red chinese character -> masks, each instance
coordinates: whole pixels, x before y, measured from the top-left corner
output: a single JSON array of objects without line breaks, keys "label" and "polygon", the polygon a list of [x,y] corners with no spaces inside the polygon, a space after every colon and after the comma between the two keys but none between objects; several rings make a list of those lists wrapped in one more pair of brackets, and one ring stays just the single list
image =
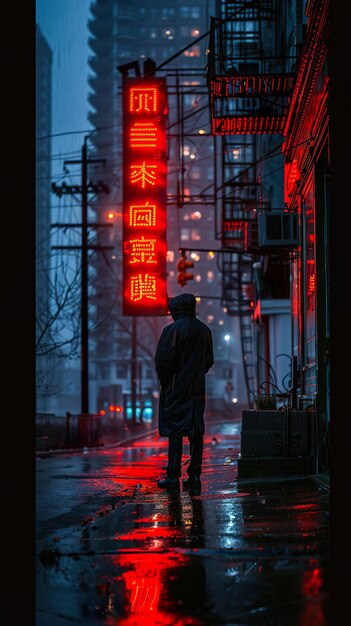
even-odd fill
[{"label": "red chinese character", "polygon": [[156,205],[147,203],[144,205],[130,205],[129,210],[129,226],[138,227],[152,227],[156,225]]},{"label": "red chinese character", "polygon": [[141,187],[145,188],[146,184],[155,185],[157,165],[153,164],[148,164],[144,161],[140,164],[135,164],[130,166],[131,170],[131,174],[130,181],[133,184],[141,182]]},{"label": "red chinese character", "polygon": [[131,255],[130,264],[140,263],[155,264],[157,263],[156,256],[155,246],[157,239],[146,239],[142,236],[141,238],[135,239],[130,239],[131,249]]},{"label": "red chinese character", "polygon": [[156,112],[158,107],[157,88],[130,88],[130,100],[129,111],[134,113],[147,112]]},{"label": "red chinese character", "polygon": [[316,286],[316,277],[315,273],[314,273],[309,276],[308,289],[308,295],[312,296],[315,292]]},{"label": "red chinese character", "polygon": [[136,122],[131,128],[130,133],[130,144],[131,148],[153,148],[157,146],[157,127],[152,123],[140,123]]},{"label": "red chinese character", "polygon": [[156,277],[148,274],[138,274],[130,277],[130,297],[132,302],[136,302],[145,299],[152,300],[156,300]]}]

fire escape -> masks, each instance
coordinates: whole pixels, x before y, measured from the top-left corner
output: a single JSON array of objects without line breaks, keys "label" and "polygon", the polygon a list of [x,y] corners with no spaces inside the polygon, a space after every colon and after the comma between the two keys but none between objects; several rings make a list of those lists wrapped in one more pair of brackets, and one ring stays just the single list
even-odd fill
[{"label": "fire escape", "polygon": [[[278,45],[278,26],[280,18],[277,14],[283,5],[270,0],[264,1],[240,0],[218,0],[216,13],[219,17],[211,18],[207,75],[211,116],[211,132],[221,140],[221,165],[218,169],[223,179],[218,182],[221,222],[218,237],[226,251],[221,255],[222,291],[222,305],[227,308],[228,315],[239,317],[243,363],[249,404],[252,408],[257,387],[256,363],[253,322],[254,293],[253,262],[259,257],[258,236],[258,213],[271,209],[269,200],[264,202],[261,191],[259,165],[260,160],[258,136],[264,134],[283,134],[288,98],[292,94],[294,74],[286,71],[291,65]],[[265,41],[269,42],[269,50],[265,48]]]}]

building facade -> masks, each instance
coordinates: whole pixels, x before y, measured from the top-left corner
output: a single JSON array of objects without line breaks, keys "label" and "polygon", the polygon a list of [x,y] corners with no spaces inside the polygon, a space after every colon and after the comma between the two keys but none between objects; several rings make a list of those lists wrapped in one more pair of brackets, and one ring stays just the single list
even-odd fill
[{"label": "building facade", "polygon": [[38,25],[36,25],[36,175],[36,270],[35,274],[36,290],[36,333],[37,349],[36,370],[36,387],[37,409],[41,411],[47,410],[51,392],[50,376],[47,361],[42,351],[42,344],[41,339],[49,318],[49,279],[50,257],[50,231],[51,223],[50,204],[51,182],[51,143],[52,93],[52,52]]},{"label": "building facade", "polygon": [[298,407],[311,407],[316,435],[316,469],[323,469],[328,465],[329,453],[330,399],[330,214],[329,194],[330,174],[330,128],[329,98],[330,80],[328,69],[329,14],[329,0],[305,2],[304,9],[305,26],[299,49],[294,88],[286,118],[284,153],[285,202],[289,211],[296,214],[298,227],[298,246],[291,265],[292,333],[292,354],[296,359],[296,390]]}]

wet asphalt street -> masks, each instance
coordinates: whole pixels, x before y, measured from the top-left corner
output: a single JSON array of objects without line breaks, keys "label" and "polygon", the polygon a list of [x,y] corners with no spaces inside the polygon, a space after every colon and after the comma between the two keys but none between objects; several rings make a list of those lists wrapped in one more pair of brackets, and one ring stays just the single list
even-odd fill
[{"label": "wet asphalt street", "polygon": [[[157,487],[156,480],[165,475],[167,460],[167,440],[154,433],[124,446],[53,455],[36,460],[36,626],[59,626],[79,624],[86,626],[223,625],[323,626],[331,624],[328,616],[329,518],[329,491],[327,481],[321,476],[237,480],[237,460],[240,449],[240,423],[211,422],[206,427],[201,493],[162,490]],[[184,478],[188,455],[183,454]],[[184,452],[188,454],[188,443],[184,444]]]}]

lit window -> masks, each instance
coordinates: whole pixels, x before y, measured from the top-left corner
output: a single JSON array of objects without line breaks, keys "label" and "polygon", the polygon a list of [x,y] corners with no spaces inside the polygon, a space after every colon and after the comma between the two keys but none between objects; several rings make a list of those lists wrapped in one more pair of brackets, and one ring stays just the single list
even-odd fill
[{"label": "lit window", "polygon": [[183,149],[183,155],[185,156],[189,156],[191,152],[190,146],[186,145],[185,145]]},{"label": "lit window", "polygon": [[168,28],[163,30],[163,38],[165,38],[169,40],[173,40],[174,38],[174,29]]},{"label": "lit window", "polygon": [[191,240],[194,241],[200,241],[201,239],[201,234],[199,229],[192,229],[191,232]]},{"label": "lit window", "polygon": [[201,255],[196,252],[192,252],[190,255],[190,258],[195,261],[199,261],[201,257],[199,256]]},{"label": "lit window", "polygon": [[214,316],[212,315],[208,315],[207,318],[207,323],[210,324],[214,321]]},{"label": "lit window", "polygon": [[169,250],[167,251],[166,260],[169,262],[174,262],[174,251]]},{"label": "lit window", "polygon": [[190,188],[185,187],[184,190],[184,202],[188,202],[190,198],[191,193],[190,192]]},{"label": "lit window", "polygon": [[186,212],[183,216],[183,220],[186,221],[188,221],[190,218],[189,214],[187,213]]},{"label": "lit window", "polygon": [[181,240],[184,241],[188,241],[190,237],[190,230],[187,228],[182,228],[181,231]]},{"label": "lit window", "polygon": [[212,283],[214,278],[214,272],[212,271],[208,271],[207,274],[207,281],[208,283]]},{"label": "lit window", "polygon": [[200,274],[196,274],[195,277],[195,281],[197,282],[201,282],[201,276]]},{"label": "lit window", "polygon": [[191,213],[190,217],[192,220],[196,220],[201,219],[202,215],[200,211],[196,211],[192,213]]},{"label": "lit window", "polygon": [[207,254],[207,258],[212,260],[215,256],[215,253],[213,251],[209,251]]},{"label": "lit window", "polygon": [[184,56],[193,58],[194,57],[200,57],[200,46],[196,45],[197,46],[192,46],[191,48],[184,51]]},{"label": "lit window", "polygon": [[152,28],[150,32],[150,36],[153,40],[154,39],[157,37],[157,32],[155,28]]},{"label": "lit window", "polygon": [[223,321],[222,319],[218,321],[218,323],[220,326],[224,325],[224,319]]},{"label": "lit window", "polygon": [[200,34],[200,30],[197,28],[192,28],[191,31],[191,36],[194,37],[198,37]]}]

